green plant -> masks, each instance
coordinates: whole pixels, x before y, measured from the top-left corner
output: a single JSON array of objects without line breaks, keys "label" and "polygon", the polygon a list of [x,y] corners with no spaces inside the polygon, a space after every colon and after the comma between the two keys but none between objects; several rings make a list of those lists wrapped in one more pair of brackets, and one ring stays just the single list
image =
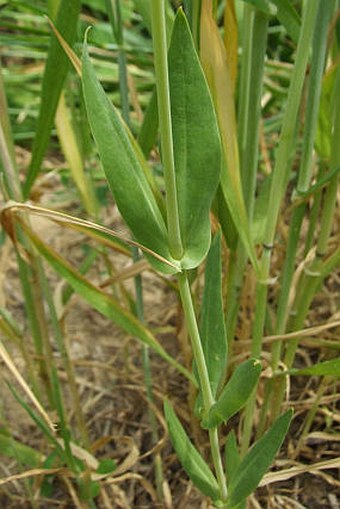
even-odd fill
[{"label": "green plant", "polygon": [[[119,2],[106,2],[118,49],[120,92],[123,120],[100,84],[88,53],[91,31],[86,31],[81,62],[72,48],[80,3],[74,3],[72,17],[67,15],[66,1],[54,6],[55,32],[46,67],[36,141],[43,131],[43,141],[34,143],[31,167],[24,188],[27,196],[37,176],[58,103],[62,112],[64,84],[67,66],[64,49],[81,78],[87,117],[109,187],[122,216],[135,240],[131,241],[98,224],[22,202],[21,193],[6,192],[15,202],[10,202],[1,210],[4,229],[27,251],[27,241],[88,303],[143,343],[150,348],[178,370],[197,390],[194,413],[208,435],[213,471],[189,437],[168,400],[163,405],[171,441],[181,463],[193,483],[220,508],[244,509],[247,497],[256,489],[282,444],[292,417],[290,409],[282,414],[286,376],[325,376],[320,392],[338,372],[338,361],[330,359],[305,369],[293,368],[298,341],[295,337],[285,346],[280,336],[301,329],[320,285],[339,263],[340,251],[331,244],[339,168],[339,83],[337,31],[326,41],[338,2],[304,2],[300,11],[286,1],[226,1],[223,21],[226,34],[223,42],[216,20],[223,12],[223,3],[195,0],[184,2],[189,21],[180,7],[174,19],[168,1],[151,0],[149,9],[141,2],[135,2],[153,39],[156,86],[136,142],[129,113],[125,53]],[[193,356],[192,373],[168,354],[143,322],[141,310],[141,287],[137,287],[139,314],[135,315],[91,282],[38,237],[24,215],[43,215],[63,225],[85,232],[101,244],[130,256],[129,245],[141,249],[154,270],[173,279],[181,300]],[[80,489],[93,504],[97,487],[93,470],[87,478],[74,457],[56,373],[52,366],[49,375],[52,393],[62,429],[63,449],[40,419],[20,400],[55,447],[59,460],[76,475]],[[236,331],[245,272],[256,284],[250,358],[235,365],[234,356],[239,344]],[[295,58],[275,76],[266,60],[267,38],[273,17],[280,22],[280,33],[289,35],[297,48]],[[290,182],[294,187],[287,247],[274,306],[269,300],[269,293],[278,283],[271,273],[274,247],[280,242],[279,221],[283,200],[287,199]],[[275,332],[270,361],[272,375],[263,381],[265,393],[256,437],[251,447],[257,391],[264,355],[262,341],[266,330]],[[270,172],[258,168],[260,136],[279,137]],[[244,410],[239,442],[232,430],[225,439],[225,453],[221,456],[223,425],[231,426],[231,417]],[[155,143],[159,124],[161,173],[157,179],[146,158]],[[39,275],[66,366],[68,361],[45,279]],[[194,299],[191,283],[204,264],[204,286],[202,299]],[[262,116],[263,86],[270,96],[268,111],[279,110],[276,121]],[[17,186],[10,162],[10,149],[4,163],[8,188]],[[306,242],[302,259],[305,269],[301,276],[295,263],[299,245]],[[306,239],[301,227],[309,202],[313,205]],[[63,54],[56,86],[51,90],[52,67]],[[88,214],[96,214],[94,198],[81,192]],[[303,134],[299,128],[299,114],[306,95],[307,110]],[[242,29],[240,74],[237,78],[238,29]],[[221,224],[212,239],[210,210]],[[313,252],[313,233],[320,214],[320,234]],[[80,190],[86,190],[84,174],[73,174]],[[4,329],[8,335],[18,336],[7,319]],[[299,140],[302,144],[302,159],[294,157]],[[325,75],[326,57],[332,58],[333,66]],[[315,407],[306,420],[305,431],[310,426]],[[17,446],[20,459],[24,454],[33,455]],[[305,90],[307,66],[311,77]],[[17,227],[21,233],[17,238],[12,233]],[[279,370],[282,360],[287,369]],[[148,377],[148,392],[153,387]],[[227,253],[227,270],[223,264]],[[313,149],[317,155],[313,163]]]}]

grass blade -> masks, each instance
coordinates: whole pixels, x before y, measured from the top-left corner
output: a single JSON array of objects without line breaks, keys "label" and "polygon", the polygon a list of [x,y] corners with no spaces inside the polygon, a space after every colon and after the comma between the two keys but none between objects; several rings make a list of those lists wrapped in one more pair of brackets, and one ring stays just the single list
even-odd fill
[{"label": "grass blade", "polygon": [[[24,187],[24,195],[27,197],[38,173],[48,144],[53,123],[60,95],[67,73],[69,65],[68,58],[58,41],[55,35],[52,35],[50,47],[46,63],[42,85],[41,98],[41,103],[37,127],[32,149],[32,154],[30,166],[26,181]],[[56,28],[68,44],[72,46],[76,38],[76,32],[81,3],[80,0],[61,0],[56,23]]]},{"label": "grass blade", "polygon": [[336,358],[334,359],[328,360],[314,365],[306,368],[298,369],[290,369],[282,374],[298,375],[319,376],[331,376],[340,377],[340,358]]},{"label": "grass blade", "polygon": [[165,401],[164,408],[165,416],[172,444],[183,467],[195,486],[199,488],[204,494],[215,500],[219,498],[219,490],[217,482],[209,467],[192,443],[186,433],[169,402]]},{"label": "grass blade", "polygon": [[271,3],[275,4],[277,8],[277,17],[278,19],[286,29],[289,35],[296,44],[298,41],[301,23],[300,17],[292,4],[289,0],[271,0]]},{"label": "grass blade", "polygon": [[8,457],[13,458],[20,464],[26,465],[32,468],[36,468],[42,463],[43,457],[41,453],[35,449],[32,448],[9,436],[5,435],[2,430],[0,433],[0,448],[1,454]]}]

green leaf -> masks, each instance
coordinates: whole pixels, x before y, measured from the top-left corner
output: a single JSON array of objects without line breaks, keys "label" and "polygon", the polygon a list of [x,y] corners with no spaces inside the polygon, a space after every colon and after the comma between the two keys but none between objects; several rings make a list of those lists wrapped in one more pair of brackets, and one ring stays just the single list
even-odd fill
[{"label": "green leaf", "polygon": [[91,481],[90,475],[85,474],[83,478],[79,478],[78,481],[79,492],[81,500],[86,501],[87,501],[91,500],[99,495],[100,491],[100,483],[96,481]]},{"label": "green leaf", "polygon": [[115,460],[108,458],[100,461],[99,465],[96,471],[99,474],[106,474],[114,472],[117,468],[117,464]]},{"label": "green leaf", "polygon": [[233,475],[236,471],[239,465],[241,460],[240,455],[238,450],[236,436],[233,429],[227,436],[225,446],[225,466],[227,482],[229,487],[232,480]]},{"label": "green leaf", "polygon": [[20,464],[29,466],[31,468],[35,468],[42,464],[41,463],[43,458],[42,454],[38,451],[30,447],[11,437],[6,435],[1,431],[0,434],[0,454],[8,457],[13,458]]},{"label": "green leaf", "polygon": [[228,247],[231,251],[235,251],[237,247],[238,235],[234,222],[221,186],[219,186],[216,193],[213,203],[212,208],[213,213],[217,218],[219,222],[225,239]]},{"label": "green leaf", "polygon": [[47,261],[60,276],[64,277],[73,288],[78,293],[95,309],[111,320],[133,337],[137,338],[143,343],[151,348],[163,358],[190,379],[193,379],[192,375],[182,366],[173,359],[163,348],[152,334],[137,320],[133,314],[123,309],[119,304],[116,299],[106,294],[88,281],[65,260],[51,248],[46,245],[31,229],[21,224],[24,230],[31,240],[38,251]]},{"label": "green leaf", "polygon": [[219,497],[219,491],[218,484],[212,472],[200,454],[191,442],[175,413],[168,401],[164,401],[164,411],[171,441],[181,464],[191,480],[198,489],[204,494],[216,501]]},{"label": "green leaf", "polygon": [[224,388],[218,400],[211,408],[207,419],[202,424],[203,427],[211,428],[225,422],[236,413],[244,406],[252,392],[256,386],[261,370],[261,364],[259,360],[255,359],[249,359],[238,366]]},{"label": "green leaf", "polygon": [[[134,0],[135,7],[137,12],[142,16],[143,23],[151,35],[152,32],[151,27],[151,16],[149,3],[144,0]],[[169,40],[174,19],[174,15],[172,7],[169,1],[170,0],[166,0],[164,3],[165,18],[167,39]]]},{"label": "green leaf", "polygon": [[292,415],[292,411],[290,410],[281,416],[276,421],[262,438],[258,440],[252,448],[248,452],[237,468],[232,478],[229,489],[228,502],[231,509],[232,509],[254,491],[271,464],[276,454],[280,448],[288,430]]},{"label": "green leaf", "polygon": [[270,10],[268,5],[267,0],[242,0],[245,2],[250,4],[266,14],[270,14]]},{"label": "green leaf", "polygon": [[297,44],[298,42],[300,32],[301,20],[299,15],[293,6],[291,0],[270,0],[277,8],[277,17],[281,24],[286,28],[287,32],[294,42]]},{"label": "green leaf", "polygon": [[219,232],[213,240],[207,259],[205,273],[205,283],[202,303],[200,327],[203,348],[209,375],[210,384],[213,396],[215,397],[217,392],[218,387],[224,372],[227,361],[227,341],[223,307],[222,290],[222,273],[221,250],[221,233]]},{"label": "green leaf", "polygon": [[[172,260],[168,247],[167,230],[165,222],[150,184],[149,171],[141,151],[119,114],[107,97],[96,77],[87,52],[85,43],[82,61],[83,92],[89,122],[109,186],[119,209],[123,217],[137,241],[167,259]],[[149,257],[149,262],[159,270],[168,273],[175,270]]]},{"label": "green leaf", "polygon": [[218,184],[220,175],[220,159],[221,155],[220,140],[212,99],[196,52],[186,17],[180,8],[175,19],[169,51],[169,75],[176,181],[181,236],[184,252],[181,264],[183,268],[188,269],[196,267],[205,257],[210,245],[211,231],[209,213]]},{"label": "green leaf", "polygon": [[61,446],[58,442],[56,438],[45,422],[38,413],[33,410],[21,397],[13,386],[9,383],[7,383],[10,390],[15,398],[22,407],[28,414],[32,419],[38,427],[44,434],[47,439],[53,444],[59,456],[65,464],[66,462],[65,453]]},{"label": "green leaf", "polygon": [[306,368],[298,369],[291,369],[283,373],[284,374],[296,375],[325,376],[331,376],[340,377],[340,358],[337,358],[322,362]]},{"label": "green leaf", "polygon": [[[41,102],[36,132],[32,149],[32,156],[29,170],[24,187],[25,198],[28,196],[32,185],[39,171],[49,140],[54,118],[58,104],[60,95],[67,73],[69,66],[69,60],[63,49],[58,41],[56,36],[52,33],[50,46],[47,59],[42,83]],[[80,0],[61,0],[55,25],[57,29],[68,44],[72,46],[76,38],[77,23],[81,4]]]},{"label": "green leaf", "polygon": [[157,99],[156,88],[154,88],[149,103],[145,112],[143,120],[138,137],[138,142],[141,149],[145,157],[148,158],[151,150],[155,143],[157,138],[158,124],[158,114]]}]

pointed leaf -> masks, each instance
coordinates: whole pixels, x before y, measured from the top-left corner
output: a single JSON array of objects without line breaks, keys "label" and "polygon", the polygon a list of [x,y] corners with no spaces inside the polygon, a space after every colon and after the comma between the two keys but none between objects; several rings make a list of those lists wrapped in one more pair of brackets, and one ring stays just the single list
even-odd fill
[{"label": "pointed leaf", "polygon": [[223,390],[217,402],[211,407],[207,420],[203,422],[202,426],[210,428],[216,426],[221,423],[226,421],[240,410],[246,403],[249,397],[256,386],[261,370],[261,364],[259,360],[255,359],[249,359],[237,367],[230,379]]},{"label": "pointed leaf", "polygon": [[182,267],[188,269],[198,266],[205,256],[210,246],[211,231],[209,213],[214,195],[218,185],[220,173],[220,140],[213,105],[210,94],[195,48],[186,17],[180,8],[175,19],[169,51],[169,76],[176,179],[181,237],[184,250],[184,256],[181,262]]},{"label": "pointed leaf", "polygon": [[340,377],[340,358],[335,358],[330,360],[322,362],[306,368],[298,369],[291,369],[287,372],[283,374],[297,375],[320,376],[331,376]]},{"label": "pointed leaf", "polygon": [[238,449],[236,436],[233,430],[227,435],[225,446],[225,468],[228,487],[231,483],[233,475],[236,471],[241,461],[240,455]]},{"label": "pointed leaf", "polygon": [[200,489],[201,492],[215,500],[219,498],[219,490],[217,482],[209,467],[200,454],[191,442],[169,402],[165,401],[164,408],[165,416],[172,444],[181,463],[184,469],[196,487]]},{"label": "pointed leaf", "polygon": [[264,475],[273,461],[276,454],[280,448],[288,430],[292,415],[292,411],[290,410],[280,416],[263,437],[256,442],[243,459],[233,475],[229,491],[228,501],[231,508],[237,505],[255,490]]},{"label": "pointed leaf", "polygon": [[200,328],[203,348],[209,375],[210,384],[213,396],[216,396],[217,390],[227,362],[227,341],[223,307],[222,290],[222,273],[221,250],[221,233],[219,232],[214,238],[207,258],[205,274],[205,281],[201,313]]},{"label": "pointed leaf", "polygon": [[[69,66],[69,62],[68,58],[54,33],[51,38],[51,42],[46,63],[42,84],[41,103],[36,131],[32,149],[32,156],[29,170],[24,187],[25,196],[28,196],[32,185],[39,171],[49,140],[54,118],[58,103],[60,94],[65,80]],[[76,38],[77,23],[81,4],[80,0],[61,0],[55,26],[67,43],[72,46]]]},{"label": "pointed leaf", "polygon": [[[146,163],[140,149],[117,111],[107,97],[96,77],[87,52],[85,43],[82,62],[83,90],[89,123],[95,140],[109,186],[122,215],[137,241],[167,259],[171,260],[168,246],[166,225],[147,176],[148,170]],[[170,268],[150,258],[150,263],[163,272],[173,272]]]}]

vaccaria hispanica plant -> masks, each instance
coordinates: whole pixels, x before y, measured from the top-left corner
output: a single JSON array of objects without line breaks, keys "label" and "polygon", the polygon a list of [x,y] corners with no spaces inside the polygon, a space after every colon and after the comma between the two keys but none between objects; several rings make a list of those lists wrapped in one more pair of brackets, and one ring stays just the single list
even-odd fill
[{"label": "vaccaria hispanica plant", "polygon": [[[90,233],[100,242],[112,243],[116,233],[98,225],[29,204],[8,203],[2,213],[3,225],[10,234],[14,220],[37,250],[63,278],[94,307],[154,350],[183,373],[197,389],[195,414],[209,438],[210,460],[205,459],[188,436],[171,403],[171,394],[163,406],[171,442],[180,462],[193,483],[217,508],[242,509],[270,466],[286,435],[292,416],[291,409],[281,414],[286,374],[333,376],[338,374],[339,361],[329,360],[306,370],[292,369],[297,343],[292,341],[283,353],[282,342],[274,342],[270,362],[273,374],[266,384],[258,434],[250,449],[257,387],[261,373],[262,338],[271,314],[268,310],[268,288],[275,283],[270,271],[280,207],[290,179],[303,86],[309,61],[311,79],[307,97],[308,111],[303,139],[302,160],[295,186],[293,206],[293,218],[274,328],[277,335],[301,329],[316,289],[339,261],[339,250],[328,250],[336,199],[339,159],[335,137],[339,124],[339,73],[336,64],[331,70],[331,92],[324,99],[332,113],[326,143],[318,130],[318,112],[326,63],[328,30],[338,2],[303,2],[301,16],[283,0],[243,2],[242,55],[238,78],[237,71],[236,3],[227,1],[225,8],[225,41],[221,37],[215,20],[217,3],[208,0],[184,2],[189,19],[181,8],[177,12],[169,37],[169,5],[163,0],[151,0],[147,11],[153,40],[156,87],[141,133],[159,131],[164,190],[160,188],[145,158],[146,145],[139,145],[100,85],[89,58],[86,37],[81,62],[69,46],[73,39],[57,33],[60,41],[81,77],[87,117],[110,190],[134,240],[155,270],[176,280],[193,352],[192,374],[172,359],[143,325],[83,278],[39,238],[22,218],[22,214],[40,214]],[[297,48],[273,168],[257,199],[258,150],[261,120],[261,105],[268,23],[274,7]],[[227,370],[229,357],[235,347],[234,338],[244,271],[250,259],[256,279],[256,298],[250,358],[234,367],[231,375]],[[296,311],[290,316],[290,290],[295,269],[294,259],[307,200],[313,197],[318,208],[317,193],[324,189],[327,196],[327,206],[320,210],[322,230],[314,256],[307,255],[310,250],[306,245],[306,268],[293,304]],[[203,296],[199,311],[194,305],[190,283],[193,273],[205,263]],[[243,430],[238,444],[234,430],[224,437],[225,423],[244,408]],[[229,250],[226,314],[223,297],[222,233]],[[312,155],[314,144],[322,164],[316,183],[311,185],[313,168]],[[221,224],[222,230],[211,236],[210,209]],[[35,162],[25,185],[27,194],[36,174]],[[72,449],[65,449],[72,469]],[[277,370],[282,357],[286,370]],[[261,245],[260,258],[255,245]],[[337,38],[332,51],[337,52]]]}]

